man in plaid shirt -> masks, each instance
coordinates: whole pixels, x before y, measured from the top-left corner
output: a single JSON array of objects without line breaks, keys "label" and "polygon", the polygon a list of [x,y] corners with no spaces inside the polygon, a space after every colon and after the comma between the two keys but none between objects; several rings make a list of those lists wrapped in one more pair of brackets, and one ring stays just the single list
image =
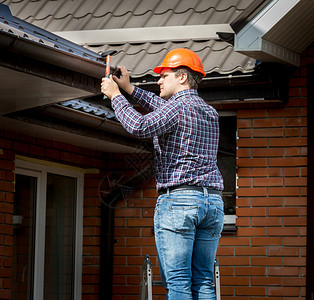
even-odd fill
[{"label": "man in plaid shirt", "polygon": [[[134,86],[130,83],[128,71],[124,67],[120,67],[121,77],[103,78],[102,83],[102,92],[110,98],[117,117],[127,131],[138,138],[153,138],[156,170],[156,183],[159,196],[157,200],[154,217],[155,237],[162,281],[168,292],[167,300],[202,299],[216,299],[213,284],[213,274],[216,252],[223,225],[224,214],[221,193],[223,189],[223,180],[217,165],[217,156],[219,137],[219,118],[215,109],[207,104],[197,93],[198,84],[205,75],[201,61],[195,52],[187,49],[179,48],[171,51],[167,54],[162,64],[153,70],[161,76],[157,84],[160,86],[160,97]],[[121,93],[119,87],[129,94],[150,113],[143,115],[137,112]]]}]

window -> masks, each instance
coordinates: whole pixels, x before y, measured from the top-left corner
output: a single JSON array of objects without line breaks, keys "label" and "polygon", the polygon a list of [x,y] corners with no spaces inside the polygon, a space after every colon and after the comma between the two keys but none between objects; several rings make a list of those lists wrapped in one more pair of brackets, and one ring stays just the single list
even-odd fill
[{"label": "window", "polygon": [[61,299],[79,299],[81,292],[82,223],[83,193],[83,173],[60,168],[43,165],[17,160],[16,167],[14,210],[13,278],[13,299],[24,300]]},{"label": "window", "polygon": [[224,181],[224,185],[223,198],[224,202],[225,218],[224,223],[226,229],[226,225],[235,225],[236,213],[236,117],[233,113],[225,112],[220,114],[220,136],[218,152],[218,166],[222,174]]}]

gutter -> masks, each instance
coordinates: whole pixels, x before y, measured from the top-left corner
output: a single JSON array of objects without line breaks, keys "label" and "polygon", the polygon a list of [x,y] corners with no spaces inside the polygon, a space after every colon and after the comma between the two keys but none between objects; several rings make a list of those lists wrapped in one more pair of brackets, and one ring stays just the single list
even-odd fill
[{"label": "gutter", "polygon": [[5,115],[7,117],[38,125],[63,131],[79,135],[103,140],[132,148],[138,153],[150,152],[150,149],[143,149],[141,141],[134,137],[125,130],[120,123],[104,118],[96,116],[59,105],[60,104],[55,104],[55,105],[40,107],[36,109],[30,109],[12,113]]},{"label": "gutter", "polygon": [[[203,78],[199,86],[199,89],[210,87],[210,88],[215,87],[225,87],[232,86],[230,87],[247,85],[248,83],[253,84],[265,83],[265,76],[261,74],[255,73],[247,73],[245,74],[235,74],[223,75],[211,76]],[[159,87],[157,83],[158,78],[156,76],[156,81],[152,80],[153,79],[148,80],[144,80],[141,82],[131,78],[131,83],[136,86],[141,87],[145,89],[149,89],[151,91],[159,91]]]},{"label": "gutter", "polygon": [[97,78],[101,78],[104,74],[105,65],[106,64],[91,60],[90,54],[84,54],[85,58],[74,54],[74,51],[70,49],[68,53],[63,50],[59,49],[57,45],[51,46],[44,43],[34,41],[26,37],[22,37],[11,32],[5,32],[1,30],[0,33],[0,51],[6,51],[47,63]]},{"label": "gutter", "polygon": [[68,69],[77,72],[97,78],[103,78],[105,66],[102,56],[99,54],[43,29],[13,16],[8,6],[0,3],[0,51],[6,51],[47,63]]}]

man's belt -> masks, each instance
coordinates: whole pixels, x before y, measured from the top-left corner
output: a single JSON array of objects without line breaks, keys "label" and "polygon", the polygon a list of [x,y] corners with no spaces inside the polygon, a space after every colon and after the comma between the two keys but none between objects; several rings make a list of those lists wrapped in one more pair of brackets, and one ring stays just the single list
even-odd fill
[{"label": "man's belt", "polygon": [[180,186],[175,186],[167,188],[162,188],[158,190],[158,193],[159,195],[166,194],[169,189],[169,192],[180,191],[186,190],[190,190],[202,192],[204,188],[206,189],[208,194],[217,194],[222,195],[222,192],[219,190],[214,189],[207,187],[196,186],[192,185],[178,185]]}]

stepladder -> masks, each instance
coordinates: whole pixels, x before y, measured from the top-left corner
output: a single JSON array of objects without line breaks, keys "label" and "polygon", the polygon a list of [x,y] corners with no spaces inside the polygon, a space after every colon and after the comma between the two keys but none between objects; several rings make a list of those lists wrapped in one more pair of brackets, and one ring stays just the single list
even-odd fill
[{"label": "stepladder", "polygon": [[213,280],[215,288],[216,298],[216,300],[221,300],[220,287],[220,277],[219,266],[217,260],[215,260],[214,267],[214,273]]},{"label": "stepladder", "polygon": [[150,260],[149,255],[145,255],[144,262],[143,260],[141,272],[140,295],[140,300],[152,300],[152,265]]},{"label": "stepladder", "polygon": [[[140,300],[152,300],[152,289],[153,283],[152,276],[153,278],[152,269],[152,265],[150,260],[149,255],[145,255],[144,262],[143,260],[141,272],[140,294]],[[219,266],[216,260],[215,259],[214,268],[214,272],[213,281],[215,289],[216,296],[216,300],[221,300],[220,287],[220,277]],[[160,285],[159,281],[157,285]]]}]

